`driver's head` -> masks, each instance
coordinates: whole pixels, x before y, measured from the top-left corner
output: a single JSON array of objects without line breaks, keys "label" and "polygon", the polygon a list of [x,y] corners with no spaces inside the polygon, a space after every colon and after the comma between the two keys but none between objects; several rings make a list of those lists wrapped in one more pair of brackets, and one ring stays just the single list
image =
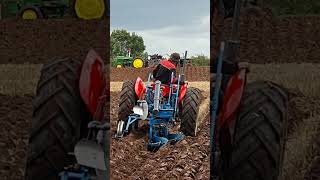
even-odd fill
[{"label": "driver's head", "polygon": [[172,53],[170,56],[169,62],[170,60],[173,64],[177,65],[179,63],[180,57],[179,53]]}]

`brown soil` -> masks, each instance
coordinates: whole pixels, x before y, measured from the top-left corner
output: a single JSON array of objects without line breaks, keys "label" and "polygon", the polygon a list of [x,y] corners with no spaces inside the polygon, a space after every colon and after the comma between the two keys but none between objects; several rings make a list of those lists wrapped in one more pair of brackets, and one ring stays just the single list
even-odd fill
[{"label": "brown soil", "polygon": [[[300,62],[319,63],[320,48],[320,36],[319,32],[320,26],[320,16],[275,16],[270,9],[266,8],[255,12],[253,11],[245,11],[241,14],[240,21],[240,54],[239,52],[240,59],[253,63],[261,64],[270,63],[287,63],[285,62],[295,63]],[[212,57],[216,57],[221,35],[221,28],[224,21],[216,17],[217,18],[212,18],[214,22],[211,23],[211,52]],[[227,35],[231,34],[231,18],[225,21],[225,27],[223,32]]]},{"label": "brown soil", "polygon": [[[320,153],[318,150],[318,155],[314,157],[314,158],[311,163],[308,172],[305,177],[305,180],[319,180],[320,178]],[[320,145],[318,141],[317,148],[320,149]]]},{"label": "brown soil", "polygon": [[0,64],[15,63],[44,63],[50,61],[51,58],[59,56],[63,56],[72,57],[76,59],[83,60],[89,49],[94,48],[100,55],[103,59],[107,61],[109,56],[109,30],[108,31],[109,24],[108,20],[101,21],[99,20],[86,21],[77,19],[54,19],[46,20],[24,21],[11,20],[8,19],[0,21],[0,37],[1,41],[0,46]]},{"label": "brown soil", "polygon": [[289,110],[288,129],[288,133],[290,134],[294,128],[294,127],[299,126],[299,123],[301,123],[303,119],[311,118],[309,117],[313,115],[311,114],[320,114],[320,100],[318,99],[308,97],[304,95],[300,92],[296,90],[290,90],[289,93],[290,98],[289,105]]},{"label": "brown soil", "polygon": [[[148,78],[149,73],[151,73],[153,69],[151,68],[143,68],[139,69],[131,68],[111,68],[111,81],[118,81],[131,80],[136,78],[137,77],[141,77],[145,82]],[[185,74],[187,82],[188,81],[210,81],[210,71],[209,67],[192,67],[188,66],[185,70]]]},{"label": "brown soil", "polygon": [[29,129],[32,112],[32,103],[31,105],[32,97],[30,96],[16,97],[12,97],[0,95],[0,158],[0,179],[7,180],[19,180],[23,179],[25,165],[26,163],[26,156],[28,140]]},{"label": "brown soil", "polygon": [[[188,177],[190,179],[209,179],[209,127],[208,123],[209,117],[206,121],[197,137],[193,138],[187,136],[184,141],[174,146],[170,146],[156,153],[151,153],[146,150],[145,142],[149,139],[146,134],[130,135],[124,138],[120,141],[112,139],[111,148],[111,167],[112,179],[165,179],[179,177]],[[0,175],[1,179],[22,179],[24,173],[27,144],[28,142],[29,125],[32,114],[32,96],[12,97],[0,95]],[[289,137],[294,126],[298,126],[302,119],[308,118],[312,112],[319,112],[319,101],[306,97],[302,94],[296,91],[290,91],[291,93],[289,124]],[[116,128],[119,92],[111,92],[111,119],[112,133]],[[309,180],[319,177],[319,152],[316,157],[311,158],[306,177]],[[320,142],[314,142],[313,148],[320,150]]]},{"label": "brown soil", "polygon": [[[285,167],[292,172],[300,172],[299,175],[300,177],[304,176],[306,180],[313,180],[320,179],[320,142],[318,138],[316,138],[320,136],[320,124],[317,118],[319,117],[320,111],[320,99],[307,97],[300,92],[296,90],[289,90],[290,97],[289,106],[289,111],[287,149],[286,153],[289,155],[285,159]],[[291,149],[292,145],[288,145],[301,141],[300,147],[293,147],[296,149]],[[291,179],[292,175],[285,172],[285,179]],[[292,157],[296,154],[303,155],[299,157]],[[299,131],[298,136],[293,134]],[[317,135],[312,135],[317,132]]]},{"label": "brown soil", "polygon": [[[206,121],[203,125],[197,137],[187,137],[177,145],[173,146],[169,145],[163,149],[155,153],[149,152],[146,149],[146,143],[148,139],[147,135],[143,132],[139,134],[131,134],[120,140],[112,139],[111,154],[111,179],[171,179],[169,178],[179,179],[183,178],[188,179],[209,179],[209,173],[210,169],[209,164],[210,159],[209,156],[209,118],[207,115]],[[112,134],[116,131],[118,108],[119,92],[115,92],[110,94],[112,98],[111,105],[111,120]],[[141,132],[148,129],[141,128]]]}]

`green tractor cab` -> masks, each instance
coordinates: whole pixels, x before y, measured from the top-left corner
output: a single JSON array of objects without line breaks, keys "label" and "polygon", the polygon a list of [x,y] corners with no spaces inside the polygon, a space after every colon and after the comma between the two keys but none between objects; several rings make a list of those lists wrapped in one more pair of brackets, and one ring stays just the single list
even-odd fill
[{"label": "green tractor cab", "polygon": [[113,61],[113,67],[121,68],[124,67],[131,67],[132,65],[133,58],[132,57],[124,56],[117,56]]},{"label": "green tractor cab", "polygon": [[81,19],[101,19],[104,15],[109,13],[108,4],[105,3],[105,0],[0,0],[0,19],[12,17],[18,17],[22,19],[29,19],[52,18],[61,18],[67,15],[74,16]]}]

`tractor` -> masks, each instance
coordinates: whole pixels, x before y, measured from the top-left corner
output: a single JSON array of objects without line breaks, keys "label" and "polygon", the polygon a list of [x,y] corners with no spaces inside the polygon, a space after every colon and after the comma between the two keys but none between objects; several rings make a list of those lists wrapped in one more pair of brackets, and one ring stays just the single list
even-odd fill
[{"label": "tractor", "polygon": [[[192,87],[187,88],[188,82],[182,83],[185,79],[184,70],[184,63],[188,52],[185,53],[185,58],[180,60],[179,66],[180,69],[177,83],[173,84],[173,72],[171,75],[171,82],[168,84],[162,84],[160,80],[155,80],[150,73],[146,86],[140,77],[139,77],[134,80],[124,82],[122,87],[119,105],[117,131],[115,135],[116,138],[121,138],[132,132],[139,132],[140,122],[148,122],[149,130],[149,139],[147,145],[147,150],[154,152],[159,150],[169,143],[174,144],[182,140],[185,135],[190,136],[196,136],[198,124],[197,119],[201,97],[200,90]],[[180,121],[180,132],[176,133],[171,133],[170,128],[174,126]]]},{"label": "tractor", "polygon": [[[161,61],[166,59],[161,55],[157,54],[153,54],[155,55],[148,55],[144,62],[145,62],[145,67],[153,67],[157,66],[160,62]],[[189,66],[193,65],[191,63],[191,59],[189,58],[187,58],[184,63],[185,63],[185,65]]]},{"label": "tractor", "polygon": [[145,67],[152,67],[157,66],[160,62],[160,61],[164,59],[163,56],[162,56],[158,54],[153,54],[155,55],[148,55],[145,61]]},{"label": "tractor", "polygon": [[104,15],[109,13],[109,7],[108,3],[104,0],[2,0],[0,3],[0,18],[16,17],[24,19],[30,19],[53,18],[61,18],[67,15],[71,16],[75,16],[82,19],[101,19]]},{"label": "tractor", "polygon": [[84,61],[78,59],[66,58],[57,58],[50,60],[47,64],[43,65],[40,78],[37,85],[36,93],[33,104],[33,116],[31,124],[31,132],[29,138],[29,143],[26,173],[26,179],[35,180],[44,180],[58,179],[65,180],[78,178],[84,180],[95,178],[99,180],[104,180],[109,179],[109,131],[110,129],[108,113],[105,113],[105,105],[108,100],[109,83],[106,82],[104,70],[104,63],[102,59],[94,50],[90,50]]},{"label": "tractor", "polygon": [[[247,83],[248,68],[238,68],[235,73],[228,74],[224,68],[223,64],[229,62],[235,63],[240,62],[245,62],[245,60],[240,60],[238,55],[239,43],[239,32],[240,10],[243,4],[240,0],[218,0],[212,3],[213,7],[211,7],[212,19],[221,20],[222,26],[213,26],[223,28],[223,20],[227,18],[232,18],[232,26],[231,37],[226,38],[220,28],[221,35],[212,39],[221,38],[218,56],[211,70],[213,85],[211,90],[212,94],[210,128],[210,142],[211,148],[210,179],[237,180],[274,180],[281,179],[284,150],[286,140],[287,128],[288,102],[288,94],[286,90],[279,85],[269,81],[258,81]],[[250,12],[252,9],[243,8],[243,13]]]},{"label": "tractor", "polygon": [[128,49],[127,52],[126,56],[116,56],[112,62],[112,66],[118,68],[124,68],[128,67],[141,68],[144,66],[144,62],[142,58],[138,57],[138,56],[134,58],[131,55],[131,49]]}]

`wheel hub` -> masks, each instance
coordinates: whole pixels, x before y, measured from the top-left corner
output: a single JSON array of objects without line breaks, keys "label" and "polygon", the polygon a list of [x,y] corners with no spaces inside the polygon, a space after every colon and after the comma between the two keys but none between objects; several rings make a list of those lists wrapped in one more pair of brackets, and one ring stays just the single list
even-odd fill
[{"label": "wheel hub", "polygon": [[37,19],[37,14],[34,10],[28,9],[29,10],[25,10],[22,15],[22,19],[30,20],[35,19]]}]

